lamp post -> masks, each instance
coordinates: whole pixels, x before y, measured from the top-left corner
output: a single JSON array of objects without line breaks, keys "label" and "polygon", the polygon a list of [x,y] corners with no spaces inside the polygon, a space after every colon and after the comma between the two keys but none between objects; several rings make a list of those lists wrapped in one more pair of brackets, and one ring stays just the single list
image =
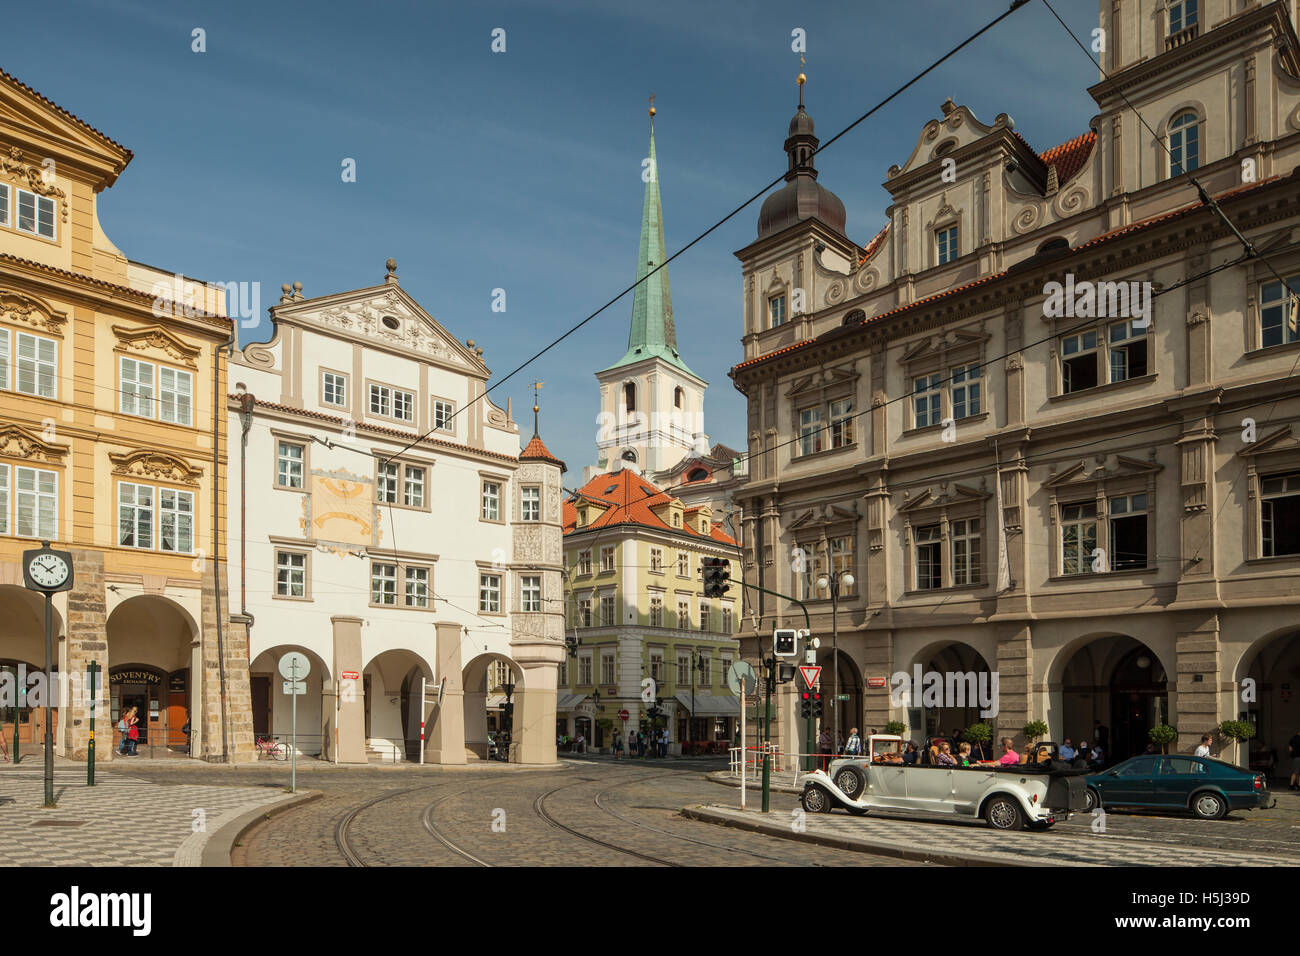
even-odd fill
[{"label": "lamp post", "polygon": [[513,709],[512,696],[516,686],[508,673],[506,680],[502,687],[506,697],[502,715],[502,727],[505,745],[505,762],[509,761],[513,724]]},{"label": "lamp post", "polygon": [[840,730],[840,721],[838,708],[840,687],[839,678],[837,636],[837,611],[841,585],[847,590],[854,588],[855,579],[850,571],[832,571],[819,577],[816,582],[819,589],[823,591],[829,590],[832,603],[832,643],[834,682],[834,691],[832,701],[833,724],[834,728],[832,746],[838,749]]}]

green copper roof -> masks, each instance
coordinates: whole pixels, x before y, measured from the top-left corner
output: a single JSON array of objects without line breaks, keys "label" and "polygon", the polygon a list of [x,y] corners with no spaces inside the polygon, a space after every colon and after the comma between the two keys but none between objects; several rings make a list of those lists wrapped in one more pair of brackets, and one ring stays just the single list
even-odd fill
[{"label": "green copper roof", "polygon": [[657,267],[667,260],[657,169],[657,163],[652,125],[640,238],[637,271],[638,284],[634,292],[633,312],[627,352],[620,360],[609,367],[607,371],[655,357],[659,358],[690,374],[695,375],[678,354],[668,272],[666,267],[646,278]]}]

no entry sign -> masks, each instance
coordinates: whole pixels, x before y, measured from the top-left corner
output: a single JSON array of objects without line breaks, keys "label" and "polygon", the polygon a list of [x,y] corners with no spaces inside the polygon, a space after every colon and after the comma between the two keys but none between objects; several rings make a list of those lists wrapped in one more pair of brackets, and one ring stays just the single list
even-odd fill
[{"label": "no entry sign", "polygon": [[623,709],[619,711],[618,717],[623,721],[626,721],[630,719],[630,715],[627,709]]}]

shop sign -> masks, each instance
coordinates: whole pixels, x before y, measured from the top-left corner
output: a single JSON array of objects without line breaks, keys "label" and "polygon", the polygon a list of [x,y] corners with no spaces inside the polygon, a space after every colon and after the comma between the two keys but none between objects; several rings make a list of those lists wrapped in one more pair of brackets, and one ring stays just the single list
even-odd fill
[{"label": "shop sign", "polygon": [[868,688],[882,688],[887,686],[887,678],[883,677],[869,677],[867,681]]},{"label": "shop sign", "polygon": [[140,683],[156,685],[161,684],[161,675],[150,671],[132,670],[119,670],[110,673],[110,684],[117,684],[126,683],[131,684]]}]

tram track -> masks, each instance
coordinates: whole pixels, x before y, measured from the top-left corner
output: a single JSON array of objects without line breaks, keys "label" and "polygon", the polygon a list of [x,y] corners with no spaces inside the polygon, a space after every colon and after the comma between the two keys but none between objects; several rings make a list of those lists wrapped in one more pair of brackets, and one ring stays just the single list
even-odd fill
[{"label": "tram track", "polygon": [[[543,820],[553,826],[580,839],[616,852],[665,866],[677,867],[682,865],[673,861],[622,846],[578,830],[556,819],[544,806],[547,798],[561,791],[573,788],[587,781],[579,781],[558,787],[537,796],[533,805],[535,813]],[[619,787],[668,776],[680,775],[682,773],[669,771],[645,776],[621,782],[609,788],[605,792]],[[596,805],[607,812],[608,810],[596,802]]]},{"label": "tram track", "polygon": [[353,822],[361,812],[385,801],[431,787],[425,786],[405,788],[381,795],[366,801],[345,812],[336,822],[334,829],[334,841],[349,867],[364,867],[368,866],[356,851],[349,837],[349,832]]}]

